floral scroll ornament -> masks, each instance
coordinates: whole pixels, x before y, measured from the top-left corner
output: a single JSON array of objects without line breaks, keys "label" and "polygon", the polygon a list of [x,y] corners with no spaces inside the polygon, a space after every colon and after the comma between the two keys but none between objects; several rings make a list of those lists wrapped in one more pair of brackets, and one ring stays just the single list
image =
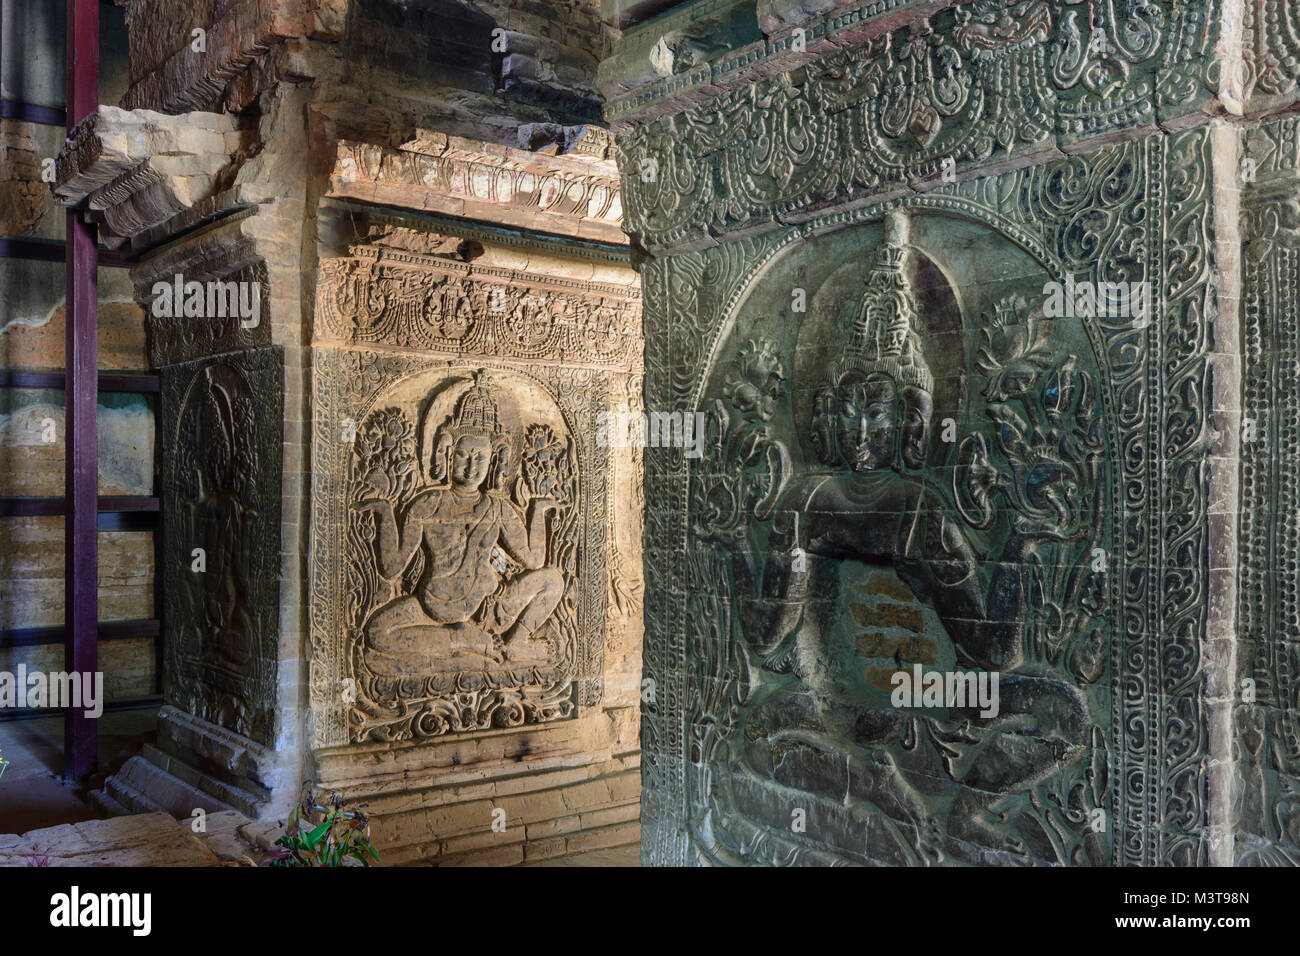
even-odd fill
[{"label": "floral scroll ornament", "polygon": [[1086,684],[1096,682],[1105,666],[1100,628],[1106,567],[1101,546],[1104,451],[1096,389],[1092,374],[1080,368],[1077,356],[1051,349],[1049,331],[1019,300],[1003,299],[986,320],[977,364],[988,375],[984,391],[987,414],[994,424],[992,452],[982,434],[969,435],[959,447],[953,492],[963,517],[976,528],[988,528],[993,522],[992,496],[1001,494],[1010,508],[1014,531],[1035,542],[1028,555],[1027,582],[1036,610],[1026,623],[1025,657],[1065,668],[1074,679]]},{"label": "floral scroll ornament", "polygon": [[880,120],[882,130],[888,137],[896,139],[907,133],[922,147],[929,145],[939,134],[944,120],[961,113],[970,95],[971,77],[962,73],[962,57],[943,37],[935,33],[927,18],[912,22],[908,35],[899,52],[900,62],[889,74],[885,84]]},{"label": "floral scroll ornament", "polygon": [[517,496],[520,500],[543,497],[552,498],[561,503],[568,503],[572,478],[570,462],[572,458],[571,440],[568,444],[561,441],[549,426],[542,424],[529,425],[525,434],[521,465],[521,488]]},{"label": "floral scroll ornament", "polygon": [[745,533],[750,518],[762,521],[770,517],[791,473],[790,458],[785,445],[773,438],[770,422],[786,383],[785,372],[772,343],[761,339],[744,345],[725,376],[723,400],[716,400],[716,426],[712,415],[709,419],[707,446],[715,455],[714,468],[701,470],[699,495],[702,505],[696,531],[701,536],[723,543]]}]

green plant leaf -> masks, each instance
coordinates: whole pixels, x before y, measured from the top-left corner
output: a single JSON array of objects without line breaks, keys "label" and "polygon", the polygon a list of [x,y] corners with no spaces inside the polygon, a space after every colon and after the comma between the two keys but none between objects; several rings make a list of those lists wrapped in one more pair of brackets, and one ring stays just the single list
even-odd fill
[{"label": "green plant leaf", "polygon": [[316,846],[329,830],[331,824],[334,818],[332,813],[329,818],[309,832],[303,839],[308,849],[315,849]]}]

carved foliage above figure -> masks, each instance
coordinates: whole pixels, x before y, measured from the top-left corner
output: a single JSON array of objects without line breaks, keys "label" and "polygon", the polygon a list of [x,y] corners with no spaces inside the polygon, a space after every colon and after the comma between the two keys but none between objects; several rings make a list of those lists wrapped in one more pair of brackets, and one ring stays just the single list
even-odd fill
[{"label": "carved foliage above figure", "polygon": [[163,378],[164,439],[170,447],[165,452],[163,543],[166,607],[163,617],[168,703],[265,745],[271,745],[277,680],[281,415],[283,373],[278,349],[229,357],[213,363],[164,368]]},{"label": "carved foliage above figure", "polygon": [[804,65],[761,78],[688,109],[640,122],[619,133],[628,231],[651,250],[687,247],[729,230],[807,217],[820,208],[967,171],[977,164],[1053,152],[1061,145],[1128,127],[1155,124],[1158,109],[1197,108],[1187,104],[1203,86],[1209,34],[1196,25],[1204,13],[1175,3],[1050,3],[1043,0],[980,0],[925,18]]}]

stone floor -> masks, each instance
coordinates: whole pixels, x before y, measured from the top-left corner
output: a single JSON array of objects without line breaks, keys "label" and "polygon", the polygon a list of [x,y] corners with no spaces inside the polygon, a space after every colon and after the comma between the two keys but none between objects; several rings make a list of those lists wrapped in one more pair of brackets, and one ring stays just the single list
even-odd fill
[{"label": "stone floor", "polygon": [[[165,813],[142,814],[51,826],[21,834],[0,834],[0,866],[20,867],[45,866],[135,867],[234,866],[264,866],[272,856],[271,845],[279,829],[275,824],[253,824],[237,812],[208,814],[203,833],[194,833],[190,821],[177,821]],[[534,865],[556,867],[639,867],[639,847],[634,845],[603,849],[547,861]]]},{"label": "stone floor", "polygon": [[[63,755],[63,718],[55,717],[0,722],[0,759],[8,761],[0,775],[0,833],[18,833],[51,826],[103,818],[105,814],[87,801],[88,793],[98,785],[96,778],[79,785],[67,785],[61,778]],[[111,768],[139,746],[141,739],[151,734],[156,722],[156,707],[105,713],[99,721],[100,767]]]},{"label": "stone floor", "polygon": [[[208,814],[205,833],[194,833],[190,821],[178,821],[163,813],[142,814],[104,819],[105,814],[87,801],[88,791],[99,785],[93,777],[88,785],[69,786],[61,778],[63,729],[61,717],[0,723],[0,758],[9,761],[0,777],[0,866],[247,866],[264,864],[270,857],[270,848],[280,829],[276,824],[257,824],[236,813]],[[151,733],[157,713],[152,709],[104,714],[100,724],[100,767],[113,767]],[[551,867],[639,867],[639,845],[605,848],[530,865]]]},{"label": "stone floor", "polygon": [[207,815],[204,833],[192,832],[190,821],[177,821],[165,813],[144,814],[58,825],[15,835],[0,835],[0,866],[172,867],[181,866],[257,866],[267,861],[269,854],[257,843],[264,827],[252,823],[236,812]]}]

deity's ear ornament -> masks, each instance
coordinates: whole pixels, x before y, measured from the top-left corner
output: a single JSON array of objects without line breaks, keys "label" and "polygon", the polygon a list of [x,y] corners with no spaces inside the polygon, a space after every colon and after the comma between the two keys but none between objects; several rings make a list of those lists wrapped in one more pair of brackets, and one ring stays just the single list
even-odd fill
[{"label": "deity's ear ornament", "polygon": [[435,484],[444,484],[449,480],[450,470],[450,457],[453,444],[451,436],[446,429],[440,428],[435,440],[435,446],[431,461],[431,477]]},{"label": "deity's ear ornament", "polygon": [[815,393],[813,404],[813,412],[811,421],[810,436],[813,449],[817,457],[824,465],[839,465],[839,452],[835,424],[837,392],[833,386],[824,386]]},{"label": "deity's ear ornament", "polygon": [[512,447],[508,434],[502,433],[493,440],[492,447],[492,459],[488,475],[488,486],[490,490],[499,491],[505,487],[510,470],[510,462]]}]

